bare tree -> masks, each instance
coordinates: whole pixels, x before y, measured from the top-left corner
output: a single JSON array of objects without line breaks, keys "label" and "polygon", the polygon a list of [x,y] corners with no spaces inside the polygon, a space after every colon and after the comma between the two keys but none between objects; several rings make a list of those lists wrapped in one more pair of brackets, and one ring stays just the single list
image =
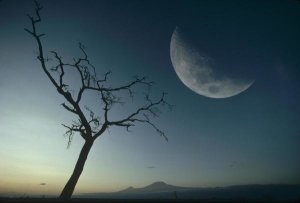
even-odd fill
[{"label": "bare tree", "polygon": [[[132,88],[138,85],[142,85],[146,88],[151,87],[154,83],[147,81],[146,77],[135,77],[135,79],[127,84],[116,87],[107,86],[108,80],[110,72],[105,73],[101,79],[97,78],[96,70],[90,61],[83,45],[79,42],[79,48],[83,56],[76,59],[71,63],[64,62],[62,57],[56,51],[51,51],[55,65],[49,68],[49,58],[45,57],[41,38],[46,35],[37,32],[37,24],[41,22],[40,12],[42,9],[41,5],[35,1],[35,17],[28,15],[32,26],[31,30],[25,28],[25,31],[29,33],[35,40],[38,46],[38,59],[44,72],[50,80],[60,95],[67,101],[62,104],[63,107],[77,117],[78,121],[73,121],[72,125],[62,124],[67,130],[65,134],[69,137],[68,146],[70,145],[74,134],[78,133],[85,141],[72,174],[65,186],[60,195],[61,198],[70,198],[74,190],[78,180],[82,172],[90,150],[95,140],[99,137],[111,127],[116,126],[123,127],[128,129],[138,123],[147,124],[154,128],[156,132],[160,135],[167,141],[168,140],[164,133],[150,120],[158,115],[160,106],[170,106],[165,100],[165,92],[158,100],[152,101],[148,93],[145,97],[145,105],[138,108],[127,116],[116,120],[110,120],[110,113],[113,105],[120,102],[120,97],[117,96],[118,92],[127,91],[130,97],[133,97],[133,93]],[[98,93],[102,106],[101,111],[96,113],[99,115],[101,114],[102,120],[93,111],[85,105],[83,110],[81,102],[86,91],[92,91]],[[76,94],[72,93],[69,86],[66,82],[65,75],[68,68],[73,69],[80,75],[80,87]]]}]

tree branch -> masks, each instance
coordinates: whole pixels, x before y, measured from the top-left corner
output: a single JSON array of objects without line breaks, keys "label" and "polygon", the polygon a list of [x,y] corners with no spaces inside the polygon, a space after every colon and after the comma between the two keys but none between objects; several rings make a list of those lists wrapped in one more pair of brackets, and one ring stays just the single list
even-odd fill
[{"label": "tree branch", "polygon": [[[155,114],[152,108],[157,106],[161,104],[163,105],[165,104],[170,105],[165,101],[165,97],[166,93],[163,93],[161,97],[158,101],[154,102],[153,103],[147,95],[146,98],[149,103],[147,106],[141,107],[136,110],[137,111],[133,113],[127,117],[121,120],[115,121],[108,121],[108,125],[111,126],[116,125],[114,126],[126,127],[127,130],[134,125],[135,122],[139,122],[148,124],[154,128],[158,133],[168,141],[168,139],[164,133],[154,124],[151,122],[149,116],[142,112],[146,112],[150,113],[156,117],[159,115]],[[141,115],[145,116],[144,117],[144,119],[138,118],[137,117]]]},{"label": "tree branch", "polygon": [[62,106],[67,110],[75,114],[77,114],[77,111],[74,109],[68,106],[64,103],[62,103]]},{"label": "tree branch", "polygon": [[[117,103],[121,103],[120,97],[116,96],[119,91],[128,91],[130,97],[133,98],[133,88],[137,85],[141,84],[149,88],[153,86],[153,82],[147,81],[146,77],[137,77],[132,81],[124,85],[117,87],[113,87],[107,86],[108,77],[111,73],[110,71],[105,73],[103,79],[97,79],[96,70],[89,60],[87,53],[83,44],[79,42],[79,48],[83,55],[71,63],[65,63],[60,55],[55,51],[51,51],[57,63],[54,67],[48,70],[46,63],[49,60],[44,58],[43,48],[41,38],[45,35],[37,33],[37,24],[41,22],[40,12],[42,8],[36,0],[35,2],[36,9],[35,10],[36,17],[28,16],[32,26],[31,30],[24,28],[24,30],[32,36],[36,40],[38,47],[38,58],[45,73],[55,87],[59,94],[63,96],[68,103],[62,103],[62,106],[68,111],[78,116],[78,121],[69,126],[64,124],[61,124],[67,129],[66,134],[69,138],[68,146],[71,143],[74,133],[79,133],[86,140],[94,140],[104,133],[110,126],[116,126],[125,127],[127,130],[137,123],[144,123],[149,125],[153,128],[163,137],[168,141],[168,139],[162,131],[151,121],[150,117],[157,117],[160,112],[158,108],[159,105],[166,105],[170,106],[165,100],[165,93],[163,93],[160,99],[154,102],[150,99],[147,94],[145,98],[148,104],[139,108],[128,116],[122,119],[115,121],[109,121],[109,113],[113,105]],[[94,112],[85,105],[85,109],[89,114],[89,119],[84,113],[80,105],[84,92],[88,90],[99,94],[103,105],[101,118],[104,118],[104,122],[100,124],[100,117],[96,116]],[[67,89],[68,85],[63,81],[68,67],[69,68],[74,68],[80,77],[81,85],[75,99]],[[56,80],[49,71],[50,70],[58,73],[59,77]]]},{"label": "tree branch", "polygon": [[[38,46],[39,54],[38,58],[41,64],[43,70],[57,90],[74,108],[75,109],[70,112],[76,113],[79,117],[86,130],[87,136],[88,134],[91,139],[92,135],[92,131],[89,125],[87,120],[84,115],[79,106],[74,100],[71,95],[69,91],[64,91],[65,84],[63,83],[64,69],[63,70],[64,65],[68,65],[62,62],[61,59],[56,52],[52,52],[55,56],[55,57],[59,62],[59,67],[61,68],[60,79],[59,83],[58,84],[52,75],[51,75],[46,66],[43,52],[43,48],[42,43],[40,39],[40,37],[44,36],[44,34],[37,34],[36,25],[37,23],[41,22],[40,12],[42,8],[39,3],[35,0],[36,10],[35,8],[37,18],[31,17],[33,16],[27,15],[30,20],[32,25],[32,29],[31,31],[25,28],[25,31],[32,35],[35,39],[37,42]],[[68,111],[72,110],[67,108],[63,105]]]}]

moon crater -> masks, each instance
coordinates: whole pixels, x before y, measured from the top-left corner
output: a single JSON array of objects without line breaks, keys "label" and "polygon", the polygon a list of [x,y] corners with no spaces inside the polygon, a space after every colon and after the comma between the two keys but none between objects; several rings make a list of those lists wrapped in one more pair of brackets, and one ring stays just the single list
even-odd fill
[{"label": "moon crater", "polygon": [[201,53],[190,44],[184,39],[180,30],[176,27],[174,31],[171,39],[170,50],[171,60],[176,73],[181,81],[189,88],[195,92],[203,96],[211,98],[226,98],[234,96],[246,90],[253,84],[254,80],[244,80],[242,79],[229,77],[224,74],[218,74],[218,68],[214,63],[213,59]]}]

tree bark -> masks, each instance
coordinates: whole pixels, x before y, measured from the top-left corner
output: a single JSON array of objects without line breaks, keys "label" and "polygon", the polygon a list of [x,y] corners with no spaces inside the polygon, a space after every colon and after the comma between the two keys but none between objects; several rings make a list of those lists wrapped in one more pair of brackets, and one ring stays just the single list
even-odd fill
[{"label": "tree bark", "polygon": [[93,144],[94,140],[90,139],[91,140],[86,140],[85,144],[83,146],[76,164],[73,172],[67,183],[62,191],[60,195],[60,198],[71,198],[72,195],[78,180],[82,172],[86,161],[90,150]]}]

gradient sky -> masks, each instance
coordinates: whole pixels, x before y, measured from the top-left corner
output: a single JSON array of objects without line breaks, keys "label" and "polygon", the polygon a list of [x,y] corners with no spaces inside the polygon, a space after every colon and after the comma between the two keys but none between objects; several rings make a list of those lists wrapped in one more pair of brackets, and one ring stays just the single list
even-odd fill
[{"label": "gradient sky", "polygon": [[[90,153],[83,172],[74,193],[118,191],[129,186],[142,187],[156,181],[164,181],[170,184],[183,186],[210,187],[243,184],[287,183],[300,183],[300,128],[299,123],[300,107],[300,51],[300,2],[291,0],[283,1],[121,1],[53,1],[40,1],[44,8],[41,13],[43,21],[39,28],[47,36],[43,38],[45,51],[57,50],[67,61],[80,55],[77,46],[78,40],[85,44],[90,58],[100,74],[109,70],[113,71],[111,84],[123,84],[131,80],[133,75],[144,75],[156,83],[152,91],[156,95],[163,91],[168,92],[167,100],[175,106],[171,112],[164,110],[161,116],[154,121],[168,136],[169,142],[164,141],[151,127],[139,125],[128,132],[121,128],[114,128],[97,140]],[[36,59],[36,43],[22,28],[31,26],[25,14],[34,13],[34,3],[28,0],[2,0],[0,4],[0,182],[0,194],[20,195],[25,194],[59,194],[72,172],[83,142],[81,137],[75,136],[71,147],[67,149],[67,140],[63,135],[65,130],[60,123],[71,122],[72,116],[59,105],[64,101],[46,77]],[[180,27],[194,44],[217,61],[221,68],[230,67],[232,72],[244,74],[243,69],[255,79],[255,83],[246,91],[236,96],[225,99],[211,99],[198,95],[183,85],[175,73],[170,60],[170,39],[176,26]],[[133,106],[114,110],[114,117],[125,116]],[[95,105],[96,99],[88,96],[87,102]]]}]

